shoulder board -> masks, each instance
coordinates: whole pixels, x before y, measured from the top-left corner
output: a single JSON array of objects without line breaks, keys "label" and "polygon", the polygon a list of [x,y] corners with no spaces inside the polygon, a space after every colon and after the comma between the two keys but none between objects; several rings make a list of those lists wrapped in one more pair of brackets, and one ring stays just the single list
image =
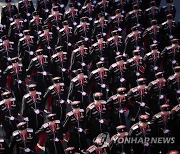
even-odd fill
[{"label": "shoulder board", "polygon": [[110,41],[113,40],[113,37],[111,37],[106,41]]},{"label": "shoulder board", "polygon": [[20,41],[23,41],[24,39],[25,38],[20,38],[19,42]]},{"label": "shoulder board", "polygon": [[59,32],[63,32],[64,30],[64,28],[63,28],[59,30]]},{"label": "shoulder board", "polygon": [[158,82],[155,81],[157,80],[153,81],[152,80],[151,84],[154,85]]},{"label": "shoulder board", "polygon": [[70,81],[75,82],[77,81],[77,77],[75,77]]},{"label": "shoulder board", "polygon": [[27,132],[33,133],[34,132],[32,128],[27,128]]},{"label": "shoulder board", "polygon": [[9,41],[9,44],[13,44],[15,43],[11,41],[10,43]]},{"label": "shoulder board", "polygon": [[97,24],[99,21],[97,20],[93,22],[95,23],[93,24]]},{"label": "shoulder board", "polygon": [[94,108],[94,103],[90,103],[92,104],[89,104],[87,108],[92,109]]},{"label": "shoulder board", "polygon": [[56,54],[54,54],[53,53],[52,58],[55,58],[57,56],[57,52]]},{"label": "shoulder board", "polygon": [[151,54],[151,52],[150,52],[145,55],[146,56],[150,56]]},{"label": "shoulder board", "polygon": [[107,102],[103,100],[101,103],[102,104],[107,104]]},{"label": "shoulder board", "polygon": [[84,112],[84,109],[81,109],[78,111],[83,112]]},{"label": "shoulder board", "polygon": [[131,128],[133,130],[137,129],[138,128],[139,128],[138,124],[134,124]]},{"label": "shoulder board", "polygon": [[44,35],[45,34],[41,34],[40,37],[43,37]]},{"label": "shoulder board", "polygon": [[56,123],[60,123],[60,120],[55,120]]},{"label": "shoulder board", "polygon": [[168,50],[169,50],[173,47],[169,46],[165,48],[167,49]]},{"label": "shoulder board", "polygon": [[113,67],[113,68],[117,66],[117,64],[115,63],[110,66]]},{"label": "shoulder board", "polygon": [[73,114],[73,112],[71,111],[67,113],[68,116],[72,116]]},{"label": "shoulder board", "polygon": [[168,80],[171,80],[175,78],[175,76],[173,75],[169,77]]},{"label": "shoulder board", "polygon": [[47,128],[48,127],[48,123],[44,123],[42,126],[43,128]]},{"label": "shoulder board", "polygon": [[82,25],[78,25],[77,28],[80,28],[81,26]]},{"label": "shoulder board", "polygon": [[160,25],[163,25],[164,26],[167,22],[165,22]]},{"label": "shoulder board", "polygon": [[76,49],[72,51],[75,53],[78,52],[78,49]]},{"label": "shoulder board", "polygon": [[0,104],[1,106],[4,102],[5,101],[0,101]]},{"label": "shoulder board", "polygon": [[30,95],[28,94],[30,93],[24,95],[24,97],[25,99],[29,97]]},{"label": "shoulder board", "polygon": [[86,6],[83,6],[82,9],[86,9]]},{"label": "shoulder board", "polygon": [[154,115],[154,117],[159,118],[161,117],[161,114],[157,113],[159,114]]},{"label": "shoulder board", "polygon": [[90,73],[94,74],[97,73],[98,70],[96,70],[98,69],[94,70]]},{"label": "shoulder board", "polygon": [[11,65],[6,68],[10,69],[12,68],[12,65]]},{"label": "shoulder board", "polygon": [[48,58],[48,56],[47,55],[43,55],[43,57]]},{"label": "shoulder board", "polygon": [[91,46],[93,47],[97,46],[97,43],[95,43]]},{"label": "shoulder board", "polygon": [[37,93],[36,91],[36,94],[41,95],[42,93],[38,91]]},{"label": "shoulder board", "polygon": [[95,145],[90,146],[87,150],[87,151],[91,153],[91,152],[95,151],[96,148]]},{"label": "shoulder board", "polygon": [[55,87],[53,85],[49,87],[49,90],[51,90]]},{"label": "shoulder board", "polygon": [[34,61],[38,60],[37,59],[37,57],[35,57],[31,60]]},{"label": "shoulder board", "polygon": [[11,26],[15,24],[15,22],[13,22],[9,24],[11,25]]},{"label": "shoulder board", "polygon": [[14,131],[12,135],[15,136],[17,136],[19,133],[17,129],[16,131]]}]

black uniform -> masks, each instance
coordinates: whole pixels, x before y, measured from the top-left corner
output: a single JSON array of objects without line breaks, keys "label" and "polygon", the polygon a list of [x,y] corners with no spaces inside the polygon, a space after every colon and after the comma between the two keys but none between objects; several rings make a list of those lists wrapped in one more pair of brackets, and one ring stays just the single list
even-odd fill
[{"label": "black uniform", "polygon": [[72,101],[76,101],[76,100],[81,102],[82,103],[82,107],[85,109],[88,106],[89,102],[89,81],[88,76],[84,75],[84,77],[82,79],[78,78],[78,75],[72,79],[70,85],[69,90],[68,99]]},{"label": "black uniform", "polygon": [[109,69],[110,75],[110,92],[114,94],[116,93],[117,88],[122,87],[126,87],[126,89],[129,89],[129,80],[128,73],[129,73],[125,64],[125,61],[123,65],[118,65],[118,62],[117,62],[113,64],[112,64]]},{"label": "black uniform", "polygon": [[3,126],[2,129],[4,129],[4,130],[6,134],[6,138],[9,139],[10,139],[12,133],[16,128],[16,126],[18,122],[18,107],[20,106],[18,106],[15,98],[11,93],[7,92],[7,94],[3,96],[2,95],[3,99],[3,100],[0,101],[0,110],[2,115],[0,116],[2,116],[1,120],[2,120],[1,122]]},{"label": "black uniform", "polygon": [[50,86],[50,82],[51,74],[52,76],[50,69],[51,71],[50,67],[51,69],[51,64],[48,59],[48,56],[44,55],[43,55],[42,59],[37,58],[39,57],[34,57],[31,61],[27,70],[27,74],[30,75],[31,75],[31,74],[34,69],[34,74],[32,74],[32,76],[35,82],[38,83],[37,88],[38,86],[38,91],[39,89],[42,93],[43,92]]},{"label": "black uniform", "polygon": [[[45,144],[45,152],[48,152],[48,154],[57,154],[61,153],[64,154],[64,150],[61,142],[62,138],[62,132],[63,134],[62,129],[63,129],[60,120],[55,120],[54,118],[48,122],[44,123],[42,126],[36,133],[45,133],[46,135],[45,142],[44,140]],[[53,115],[55,114],[51,114],[49,115]],[[41,134],[40,137],[41,139]]]},{"label": "black uniform", "polygon": [[106,101],[102,100],[101,101],[101,105],[99,106],[95,105],[95,103],[94,102],[89,105],[86,110],[87,122],[87,128],[89,131],[89,138],[92,139],[98,135],[98,134],[103,133],[108,131],[110,115],[110,103],[109,105]]},{"label": "black uniform", "polygon": [[17,7],[13,4],[11,4],[9,8],[7,5],[2,7],[1,16],[1,23],[4,27],[5,25],[6,33],[8,31],[10,23],[13,22],[13,16],[18,13]]},{"label": "black uniform", "polygon": [[64,129],[69,132],[69,139],[67,145],[69,147],[75,147],[75,151],[79,152],[79,151],[87,148],[86,135],[86,125],[87,123],[85,113],[83,109],[79,109],[79,111],[78,113],[74,113],[73,111],[68,112],[66,116],[66,118],[63,125]]},{"label": "black uniform", "polygon": [[18,10],[21,16],[21,17],[26,25],[28,26],[26,27],[29,27],[29,23],[32,18],[32,13],[35,11],[32,0],[23,0],[19,2],[18,5]]},{"label": "black uniform", "polygon": [[28,41],[25,37],[20,39],[18,45],[18,55],[21,59],[22,57],[22,62],[24,67],[27,68],[28,68],[29,62],[30,64],[31,59],[35,57],[35,50],[37,49],[37,45],[34,37],[32,36],[31,35],[29,40]]},{"label": "black uniform", "polygon": [[112,14],[111,11],[111,4],[113,4],[109,2],[111,1],[106,0],[105,3],[101,0],[101,1],[96,4],[96,9],[97,13],[102,13],[100,12],[104,13],[107,18],[108,18],[109,15]]},{"label": "black uniform", "polygon": [[47,19],[51,12],[52,7],[52,3],[51,0],[45,0],[47,1],[41,0],[37,0],[37,10],[40,14],[40,16],[43,20],[43,21]]},{"label": "black uniform", "polygon": [[54,113],[58,116],[57,117],[60,121],[64,121],[65,119],[67,104],[66,99],[67,101],[67,96],[64,83],[60,83],[59,86],[59,87],[54,86],[56,85],[51,85],[46,91],[44,95],[44,99],[45,98],[47,102],[46,103],[46,110],[51,111],[49,112]]},{"label": "black uniform", "polygon": [[53,68],[52,67],[54,74],[55,75],[61,77],[61,80],[66,84],[64,85],[69,86],[70,81],[69,72],[69,64],[68,53],[66,52],[62,52],[64,51],[58,52],[57,50],[57,53],[53,54],[51,58],[51,60]]},{"label": "black uniform", "polygon": [[4,43],[1,43],[0,46],[0,55],[1,63],[0,61],[1,66],[1,70],[4,71],[11,63],[11,58],[15,57],[16,55],[17,57],[17,52],[15,51],[15,47],[14,42],[9,42],[6,47]]},{"label": "black uniform", "polygon": [[36,91],[36,93],[33,97],[30,93],[25,94],[23,97],[22,102],[21,115],[24,117],[28,117],[29,120],[28,125],[29,127],[33,128],[34,131],[38,130],[42,125],[44,120],[43,114],[44,106],[45,106],[44,103],[43,97],[41,92]]}]

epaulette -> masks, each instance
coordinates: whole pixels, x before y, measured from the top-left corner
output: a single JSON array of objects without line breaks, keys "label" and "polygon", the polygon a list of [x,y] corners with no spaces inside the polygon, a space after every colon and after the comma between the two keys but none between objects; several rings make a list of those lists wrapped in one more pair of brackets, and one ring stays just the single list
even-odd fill
[{"label": "epaulette", "polygon": [[23,2],[24,1],[19,1],[19,4]]},{"label": "epaulette", "polygon": [[77,77],[75,77],[70,81],[75,82],[77,81]]},{"label": "epaulette", "polygon": [[107,104],[107,102],[103,100],[101,103],[102,104]]},{"label": "epaulette", "polygon": [[23,41],[24,39],[25,38],[20,38],[19,42],[20,41]]},{"label": "epaulette", "polygon": [[112,15],[111,20],[114,20],[115,18],[115,16],[113,16]]},{"label": "epaulette", "polygon": [[157,113],[159,114],[154,115],[154,117],[159,118],[161,117],[161,114]]},{"label": "epaulette", "polygon": [[45,34],[41,34],[40,37],[43,37],[44,35]]},{"label": "epaulette", "polygon": [[173,75],[172,75],[167,79],[172,80],[176,77]]},{"label": "epaulette", "polygon": [[10,41],[9,44],[13,44],[14,46],[14,42]]},{"label": "epaulette", "polygon": [[24,97],[26,99],[30,96],[29,93],[27,94],[25,94]]},{"label": "epaulette", "polygon": [[38,60],[37,59],[37,57],[35,57],[31,60],[34,61]]},{"label": "epaulette", "polygon": [[32,128],[27,128],[27,132],[32,133],[34,132]]},{"label": "epaulette", "polygon": [[90,153],[91,153],[96,150],[96,149],[95,145],[93,145],[91,146],[86,150]]},{"label": "epaulette", "polygon": [[30,36],[31,39],[34,39],[34,36]]},{"label": "epaulette", "polygon": [[172,47],[173,46],[170,46],[166,47],[166,50],[170,50]]},{"label": "epaulette", "polygon": [[14,131],[12,135],[15,136],[17,136],[19,133],[17,129],[16,131]]},{"label": "epaulette", "polygon": [[133,93],[137,91],[137,88],[135,87],[130,90],[133,92]]},{"label": "epaulette", "polygon": [[118,65],[115,63],[110,66],[113,68],[117,66]]},{"label": "epaulette", "polygon": [[10,69],[12,68],[12,65],[11,65],[6,68]]},{"label": "epaulette", "polygon": [[86,6],[83,6],[82,9],[86,9]]},{"label": "epaulette", "polygon": [[139,128],[138,124],[134,124],[131,128],[133,130],[138,129]]},{"label": "epaulette", "polygon": [[78,25],[77,28],[80,28],[81,26],[82,25]]},{"label": "epaulette", "polygon": [[15,24],[15,22],[13,22],[9,24],[11,25],[11,26]]},{"label": "epaulette", "polygon": [[95,43],[91,46],[93,47],[97,46],[97,43]]},{"label": "epaulette", "polygon": [[99,21],[97,20],[93,22],[95,23],[93,24],[97,24]]},{"label": "epaulette", "polygon": [[56,57],[57,57],[58,54],[57,53],[52,55],[52,59]]},{"label": "epaulette", "polygon": [[48,58],[48,56],[47,55],[43,55],[43,57]]},{"label": "epaulette", "polygon": [[95,107],[94,103],[92,103],[88,105],[87,108],[92,109]]},{"label": "epaulette", "polygon": [[4,102],[5,101],[0,101],[0,104],[1,106]]},{"label": "epaulette", "polygon": [[97,73],[98,70],[96,70],[98,69],[94,70],[90,73],[94,74]]},{"label": "epaulette", "polygon": [[54,87],[52,84],[49,88],[49,90],[52,90]]},{"label": "epaulette", "polygon": [[55,120],[56,123],[60,124],[60,120]]},{"label": "epaulette", "polygon": [[39,92],[35,92],[39,95],[43,94],[42,93],[38,91]]},{"label": "epaulette", "polygon": [[160,25],[163,25],[164,26],[167,22],[165,22]]},{"label": "epaulette", "polygon": [[84,109],[81,109],[78,111],[83,112],[84,112]]},{"label": "epaulette", "polygon": [[151,54],[151,52],[150,52],[145,55],[146,56],[150,56]]},{"label": "epaulette", "polygon": [[71,111],[67,113],[67,116],[72,116],[73,114],[73,112]]},{"label": "epaulette", "polygon": [[78,48],[72,51],[75,53],[78,52]]},{"label": "epaulette", "polygon": [[153,84],[151,85],[155,85],[157,83],[156,80],[149,83]]},{"label": "epaulette", "polygon": [[48,123],[44,123],[42,126],[43,128],[47,128],[48,127]]},{"label": "epaulette", "polygon": [[60,33],[64,31],[64,28],[61,28],[59,31]]},{"label": "epaulette", "polygon": [[116,142],[118,138],[117,134],[113,136],[112,135],[111,141],[112,139],[115,143]]},{"label": "epaulette", "polygon": [[108,42],[113,40],[113,37],[111,37],[107,40]]}]

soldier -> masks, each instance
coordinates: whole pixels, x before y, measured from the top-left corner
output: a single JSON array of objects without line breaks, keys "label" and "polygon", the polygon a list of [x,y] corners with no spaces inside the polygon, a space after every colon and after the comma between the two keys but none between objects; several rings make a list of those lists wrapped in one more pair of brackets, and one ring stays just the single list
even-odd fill
[{"label": "soldier", "polygon": [[63,46],[64,52],[67,52],[67,59],[69,60],[71,57],[72,51],[74,48],[74,43],[76,40],[74,39],[74,35],[73,28],[69,26],[69,24],[67,20],[66,20],[61,24],[63,24],[63,28],[61,29],[60,30],[58,36],[58,38],[56,46],[60,46],[59,45]]},{"label": "soldier", "polygon": [[161,18],[161,22],[164,22],[166,20],[166,16],[169,14],[172,14],[173,16],[173,20],[175,17],[176,13],[176,9],[174,5],[173,4],[173,0],[166,0],[166,6],[164,6],[160,8]]},{"label": "soldier", "polygon": [[10,152],[16,152],[20,154],[28,153],[30,154],[37,153],[35,152],[35,148],[37,141],[37,136],[36,138],[34,130],[31,128],[27,128],[27,123],[25,122],[21,122],[17,125],[17,129],[19,130],[15,130],[12,134],[12,140],[10,146],[10,147],[12,151]]},{"label": "soldier", "polygon": [[8,33],[10,41],[12,41],[16,44],[14,45],[18,44],[19,39],[22,37],[23,37],[23,30],[27,29],[26,28],[26,27],[24,23],[20,18],[20,16],[21,15],[17,14],[15,15],[14,16],[14,22],[11,23],[9,28],[9,32]]},{"label": "soldier", "polygon": [[142,35],[144,42],[144,47],[146,51],[146,53],[150,52],[150,45],[154,44],[158,44],[158,47],[161,51],[162,47],[161,48],[162,39],[161,37],[162,35],[160,31],[160,27],[161,26],[157,25],[157,20],[152,20],[151,22],[151,26],[146,29],[145,30],[143,33],[143,37]]},{"label": "soldier", "polygon": [[43,49],[39,49],[35,51],[37,56],[32,59],[29,65],[27,71],[27,76],[30,80],[31,76],[37,84],[38,82],[37,89],[38,90],[40,90],[40,92],[44,92],[50,85],[51,80],[50,79],[52,75],[51,72],[51,64],[49,60],[47,55],[43,55]]},{"label": "soldier", "polygon": [[155,75],[161,67],[161,56],[159,51],[158,50],[158,44],[153,44],[149,47],[151,48],[151,52],[147,53],[144,57],[144,62],[146,67],[145,71],[145,75],[148,83],[154,80],[155,80]]},{"label": "soldier", "polygon": [[26,25],[28,27],[29,27],[29,23],[32,18],[32,14],[35,10],[33,4],[34,3],[30,0],[21,0],[20,2],[19,0],[18,6],[18,10],[21,16],[21,17]]},{"label": "soldier", "polygon": [[92,87],[92,94],[96,92],[100,92],[103,93],[103,98],[106,99],[108,98],[109,92],[109,81],[110,77],[109,75],[109,71],[106,67],[105,69],[105,65],[104,62],[99,62],[95,65],[97,65],[97,69],[92,71],[90,74],[89,78],[90,82],[89,80],[90,87]]},{"label": "soldier", "polygon": [[24,33],[24,37],[19,40],[18,47],[18,55],[21,59],[22,58],[23,65],[26,69],[27,68],[31,60],[31,59],[35,57],[35,53],[34,52],[37,48],[37,44],[36,44],[34,36],[32,36],[30,35],[30,31],[28,30],[24,30],[23,33]]},{"label": "soldier", "polygon": [[18,107],[19,107],[14,96],[13,95],[10,91],[6,91],[1,94],[2,100],[0,102],[0,110],[2,114],[1,121],[2,119],[1,123],[3,127],[4,131],[5,130],[7,140],[8,139],[10,139],[12,133],[16,128],[16,127],[18,120]]},{"label": "soldier", "polygon": [[[172,125],[173,123],[172,128],[172,136],[175,137],[175,146],[179,146],[180,144],[180,137],[179,139],[180,136],[178,132],[176,131],[179,130],[180,126],[179,124],[180,118],[179,119],[180,108],[180,104],[177,105],[172,108],[174,109],[172,109],[170,114],[172,119]],[[180,101],[180,96],[178,99],[178,104]]]},{"label": "soldier", "polygon": [[72,101],[76,101],[74,100],[80,101],[82,106],[81,107],[85,109],[88,106],[89,102],[89,80],[87,75],[84,75],[83,71],[80,69],[79,68],[76,72],[76,77],[74,77],[71,81],[69,89],[68,99]]},{"label": "soldier", "polygon": [[107,45],[109,57],[109,65],[113,64],[115,61],[115,57],[121,54],[123,54],[124,50],[124,44],[122,38],[119,34],[119,31],[117,30],[115,30],[111,32],[112,36],[113,37],[110,37],[107,41]]},{"label": "soldier", "polygon": [[0,43],[0,55],[1,63],[0,61],[1,66],[1,70],[4,71],[11,63],[10,61],[12,60],[10,59],[14,57],[17,56],[17,54],[15,50],[15,46],[14,42],[9,41],[9,37],[6,35],[5,34],[2,38],[2,43]]},{"label": "soldier", "polygon": [[24,117],[28,117],[29,120],[28,125],[31,129],[32,127],[34,131],[35,131],[39,129],[43,123],[44,119],[43,115],[44,105],[42,94],[41,92],[36,91],[36,84],[32,84],[28,85],[28,93],[23,96],[22,103],[21,112],[20,114]]},{"label": "soldier", "polygon": [[125,64],[126,58],[126,57],[122,55],[118,55],[120,56],[115,57],[116,61],[115,63],[111,65],[109,69],[110,75],[110,91],[113,95],[114,93],[115,95],[117,88],[121,87],[125,87],[128,91],[129,87],[128,81],[129,83],[128,73],[129,73],[126,67],[126,62]]},{"label": "soldier", "polygon": [[36,38],[36,42],[37,41],[39,37],[42,32],[42,27],[43,23],[42,18],[39,17],[39,13],[36,11],[35,11],[31,14],[33,15],[33,19],[30,21],[30,25],[29,28],[30,26],[30,31],[31,35],[35,37]]},{"label": "soldier", "polygon": [[130,128],[129,132],[129,136],[133,138],[134,137],[138,137],[143,138],[144,141],[142,144],[142,142],[138,143],[135,143],[131,145],[134,154],[139,154],[140,150],[143,154],[149,153],[147,152],[150,151],[152,147],[151,143],[147,142],[149,141],[144,140],[146,137],[150,137],[149,138],[153,136],[153,131],[151,125],[149,123],[149,119],[150,121],[149,115],[145,114],[143,114],[139,116],[139,122],[135,124]]},{"label": "soldier", "polygon": [[51,28],[50,28],[53,33],[53,34],[57,34],[62,27],[63,16],[64,15],[60,13],[59,10],[59,6],[53,6],[52,11],[53,9],[53,11],[46,20],[45,22],[49,24],[47,25],[50,25]]},{"label": "soldier", "polygon": [[155,114],[159,112],[160,110],[160,106],[165,103],[165,102],[167,98],[167,84],[163,74],[163,72],[159,72],[155,74],[156,78],[157,79],[149,83],[148,87],[148,91],[150,98],[149,97],[150,104],[149,104],[153,114]]},{"label": "soldier", "polygon": [[74,101],[71,103],[72,109],[71,111],[67,113],[66,118],[64,122],[63,126],[67,133],[68,131],[69,133],[69,139],[67,145],[69,147],[74,147],[76,152],[79,152],[85,150],[87,148],[86,133],[86,127],[87,123],[85,113],[83,109],[80,109],[80,101]]},{"label": "soldier", "polygon": [[[112,11],[117,10],[119,9],[121,13],[123,16],[127,14],[128,12],[128,2],[125,0],[117,0],[119,1],[114,0],[112,9],[115,9]],[[115,13],[116,15],[116,12]]]},{"label": "soldier", "polygon": [[52,67],[54,74],[55,75],[61,77],[61,79],[65,84],[68,88],[70,82],[69,71],[69,67],[70,63],[69,65],[68,53],[63,50],[65,49],[61,46],[59,46],[55,48],[55,51],[56,53],[52,55],[51,60],[53,68]]},{"label": "soldier", "polygon": [[87,44],[90,46],[89,43],[91,43],[91,37],[92,33],[89,22],[88,23],[88,18],[86,17],[82,17],[81,20],[80,24],[78,25],[77,26],[74,32],[74,33],[76,40],[84,40],[86,43]]},{"label": "soldier", "polygon": [[160,30],[162,35],[163,47],[170,45],[171,40],[177,38],[178,35],[177,32],[178,31],[176,22],[173,20],[173,18],[172,14],[168,14],[167,16],[167,20],[161,24]]},{"label": "soldier", "polygon": [[170,105],[173,107],[178,104],[179,104],[178,100],[180,96],[180,66],[176,66],[175,68],[174,66],[174,74],[167,79],[168,93],[168,97],[170,100]]},{"label": "soldier", "polygon": [[108,36],[106,35],[109,35],[109,25],[108,20],[105,19],[105,14],[103,13],[99,13],[98,15],[98,19],[94,21],[94,23],[93,28],[94,26],[92,36],[94,38],[92,38],[94,41],[95,43],[95,39],[98,34],[103,34],[103,36],[105,39],[105,41]]},{"label": "soldier", "polygon": [[106,62],[107,66],[108,64],[108,51],[106,42],[105,42],[103,34],[99,34],[95,37],[97,38],[97,42],[92,45],[90,49],[90,59],[92,60],[91,63],[92,64],[91,69],[92,70],[96,69],[96,63],[98,63],[100,61]]},{"label": "soldier", "polygon": [[[85,42],[82,40],[78,41],[77,44],[78,48],[74,50],[73,50],[71,58],[71,62],[70,69],[73,73],[75,73],[77,69],[83,69],[81,70],[85,73],[84,74],[88,75],[89,73],[88,71],[90,67],[90,55],[89,51],[87,47],[85,47]],[[74,74],[71,75],[74,76]]]},{"label": "soldier", "polygon": [[[154,135],[158,137],[171,137],[172,125],[172,118],[170,114],[170,105],[168,104],[164,104],[160,106],[161,111],[153,116],[151,122],[153,129],[154,133],[155,133]],[[155,145],[154,149],[154,153],[161,152],[161,153],[165,153],[169,150],[170,146],[171,145],[165,144],[158,144],[160,145]]]},{"label": "soldier", "polygon": [[149,104],[149,97],[148,90],[146,84],[146,80],[145,78],[141,78],[137,80],[137,82],[138,86],[131,89],[129,91],[127,95],[129,103],[130,103],[129,112],[129,116],[131,123],[133,123],[137,122],[138,118],[139,115],[142,114],[148,113],[148,114],[150,113]]},{"label": "soldier", "polygon": [[128,109],[129,105],[128,98],[126,92],[126,88],[122,87],[119,87],[117,90],[117,94],[113,95],[107,100],[108,104],[112,105],[111,106],[112,114],[110,115],[111,119],[110,118],[111,122],[111,125],[112,129],[111,127],[112,134],[115,134],[116,132],[115,128],[119,125],[122,124],[127,126],[128,128],[129,126],[128,113]]},{"label": "soldier", "polygon": [[165,47],[164,49],[161,53],[162,63],[163,68],[164,66],[165,76],[167,79],[171,74],[172,76],[174,72],[173,69],[174,67],[180,64],[179,62],[180,56],[180,51],[179,40],[177,39],[173,39],[171,42],[172,45]]},{"label": "soldier", "polygon": [[[143,43],[142,34],[139,28],[141,27],[138,26],[134,26],[134,28],[133,26],[131,30],[133,31],[131,33],[127,35],[125,42],[125,48],[124,53],[127,54],[128,58],[131,58],[133,56],[132,52],[133,53],[132,51],[137,49],[138,50],[142,49]],[[142,52],[141,55],[143,54]]]},{"label": "soldier", "polygon": [[46,105],[46,109],[48,112],[55,113],[57,117],[60,121],[64,121],[65,119],[67,104],[66,99],[67,101],[67,96],[64,83],[62,81],[61,83],[61,78],[59,77],[55,77],[52,79],[53,85],[49,86],[44,95],[44,99],[47,100]]},{"label": "soldier", "polygon": [[111,17],[109,23],[112,30],[118,30],[119,34],[123,37],[123,40],[125,40],[125,34],[126,36],[125,27],[125,23],[124,16],[121,11],[122,10],[118,9],[115,11],[115,15]]},{"label": "soldier", "polygon": [[127,28],[127,33],[129,33],[131,28],[136,25],[138,25],[143,28],[144,24],[144,17],[143,12],[136,3],[133,7],[133,10],[127,13],[127,14],[125,18],[128,27]]},{"label": "soldier", "polygon": [[86,0],[86,4],[84,5],[80,11],[81,18],[82,17],[87,17],[89,21],[90,25],[92,25],[94,20],[96,16],[95,7],[92,3],[92,0]]},{"label": "soldier", "polygon": [[57,41],[56,37],[53,36],[56,35],[51,32],[50,31],[49,27],[48,25],[44,25],[43,28],[43,32],[40,36],[37,42],[38,48],[42,48],[43,49],[45,53],[48,57],[50,59],[51,56],[53,55],[56,43],[56,39]]},{"label": "soldier", "polygon": [[73,3],[69,3],[69,8],[64,14],[64,19],[68,21],[69,25],[74,28],[79,24],[79,12],[76,8],[75,10],[75,5]]},{"label": "soldier", "polygon": [[117,134],[114,135],[114,137],[113,135],[109,144],[111,154],[112,153],[128,153],[126,154],[130,153],[130,145],[126,144],[124,144],[123,145],[122,140],[125,139],[128,135],[127,129],[125,125],[120,125],[116,127]]},{"label": "soldier", "polygon": [[96,9],[97,13],[101,13],[102,12],[105,16],[107,19],[110,15],[111,13],[112,15],[111,8],[112,7],[110,2],[107,0],[100,0],[96,5]]},{"label": "soldier", "polygon": [[98,135],[98,136],[93,139],[93,145],[92,145],[86,150],[86,154],[98,154],[96,153],[101,154],[105,154],[110,153],[109,148],[109,142],[110,140],[109,135],[106,131],[105,133],[102,133]]},{"label": "soldier", "polygon": [[17,14],[18,12],[16,5],[12,4],[11,5],[11,0],[5,0],[5,4],[6,2],[5,6],[2,7],[1,14],[1,23],[6,30],[6,34],[9,28],[10,23],[13,22],[13,16]]},{"label": "soldier", "polygon": [[94,102],[90,103],[86,110],[87,124],[87,128],[89,132],[89,136],[88,136],[91,140],[98,135],[98,134],[103,133],[108,131],[110,116],[110,104],[109,104],[104,100],[103,99],[103,95],[101,92],[97,92],[93,94]]},{"label": "soldier", "polygon": [[58,6],[59,13],[63,14],[64,16],[66,5],[68,5],[64,3],[67,3],[66,0],[55,0],[57,1],[52,1],[53,5],[54,6]]},{"label": "soldier", "polygon": [[145,23],[145,27],[147,27],[151,26],[151,21],[153,20],[157,20],[159,24],[160,15],[158,7],[156,7],[156,2],[155,1],[151,1],[150,3],[150,7],[149,8],[145,10],[145,18],[146,22]]},{"label": "soldier", "polygon": [[137,84],[136,85],[136,80],[139,78],[144,77],[145,67],[146,67],[144,63],[143,59],[140,55],[140,50],[134,50],[133,53],[134,56],[132,58],[128,59],[126,64],[127,68],[129,71],[130,81],[129,81],[131,88],[135,87]]},{"label": "soldier", "polygon": [[[62,130],[63,128],[61,123],[58,119],[56,115],[57,114],[49,114],[47,117],[47,119],[48,121],[44,123],[41,127],[36,133],[36,134],[40,134],[39,142],[37,143],[38,147],[41,147],[44,143],[45,145],[45,152],[48,152],[50,154],[57,154],[61,153],[64,154],[64,150],[62,144],[62,132],[63,134]],[[46,135],[46,137],[43,137],[43,133],[47,134]]]},{"label": "soldier", "polygon": [[11,62],[12,64],[8,66],[4,72],[2,73],[6,76],[4,77],[8,77],[6,83],[8,86],[8,87],[12,89],[15,95],[16,99],[18,103],[18,105],[20,105],[22,98],[25,93],[25,84],[26,72],[24,66],[23,67],[22,63],[18,57],[15,57],[11,59]]},{"label": "soldier", "polygon": [[47,19],[51,12],[52,7],[52,3],[51,0],[37,0],[37,5],[36,3],[37,9],[37,10],[40,14],[39,13],[40,16],[43,20],[44,21]]}]

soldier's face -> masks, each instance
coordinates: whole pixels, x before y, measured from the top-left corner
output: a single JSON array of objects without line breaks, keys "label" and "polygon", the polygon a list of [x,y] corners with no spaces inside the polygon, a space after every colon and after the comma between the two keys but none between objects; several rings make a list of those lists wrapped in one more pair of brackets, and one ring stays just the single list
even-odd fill
[{"label": "soldier's face", "polygon": [[82,45],[78,48],[81,50],[85,49],[84,48],[84,45]]},{"label": "soldier's face", "polygon": [[100,17],[100,21],[104,21],[104,17]]},{"label": "soldier's face", "polygon": [[4,40],[3,43],[4,44],[6,45],[9,44],[9,40]]},{"label": "soldier's face", "polygon": [[171,19],[167,19],[168,24],[169,23],[172,23],[173,20]]},{"label": "soldier's face", "polygon": [[35,15],[34,18],[34,19],[38,20],[36,19],[39,19],[39,15]]},{"label": "soldier's face", "polygon": [[81,72],[78,76],[79,79],[83,79],[84,78],[84,74],[82,73]]},{"label": "soldier's face", "polygon": [[101,39],[98,39],[98,43],[101,43],[99,44],[103,43],[103,38],[99,38]]},{"label": "soldier's face", "polygon": [[8,6],[11,6],[11,2],[7,2],[6,5],[6,6],[10,7]]},{"label": "soldier's face", "polygon": [[18,62],[14,63],[13,64],[14,67],[18,67]]},{"label": "soldier's face", "polygon": [[48,34],[49,33],[49,29],[45,29],[44,32],[46,34]]},{"label": "soldier's face", "polygon": [[123,62],[125,61],[121,60],[117,62],[119,66],[120,65],[123,65],[125,63]]},{"label": "soldier's face", "polygon": [[71,7],[70,10],[72,13],[74,11],[74,7]]},{"label": "soldier's face", "polygon": [[35,95],[36,94],[36,90],[32,90],[34,91],[30,91],[31,95]]},{"label": "soldier's face", "polygon": [[54,83],[55,88],[56,87],[60,87],[60,83]]},{"label": "soldier's face", "polygon": [[17,23],[21,22],[20,21],[19,17],[18,19],[15,19],[16,24]]},{"label": "soldier's face", "polygon": [[59,11],[54,11],[54,14],[57,15],[59,14]]},{"label": "soldier's face", "polygon": [[25,39],[29,39],[30,37],[30,35],[25,35]]}]

